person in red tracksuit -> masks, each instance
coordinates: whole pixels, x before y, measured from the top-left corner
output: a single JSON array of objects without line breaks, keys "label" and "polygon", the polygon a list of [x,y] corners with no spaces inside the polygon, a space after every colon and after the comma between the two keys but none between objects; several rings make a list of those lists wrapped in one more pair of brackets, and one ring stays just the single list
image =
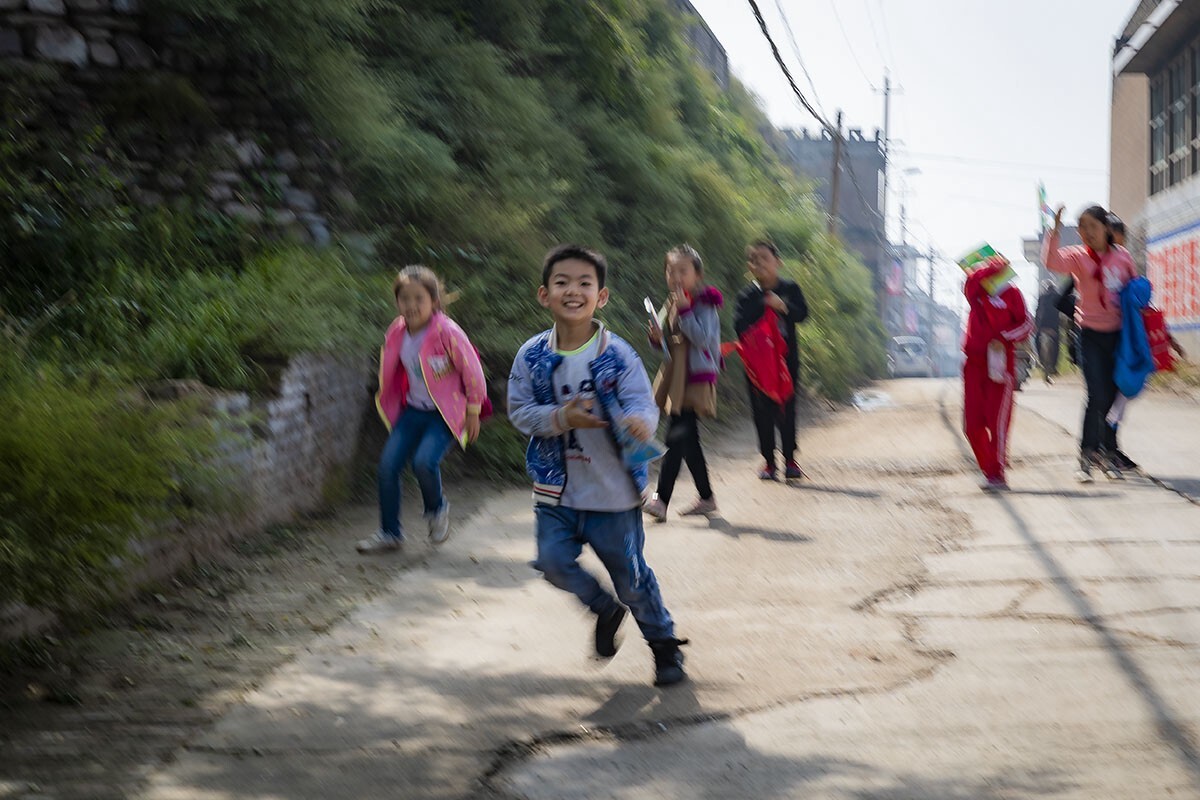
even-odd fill
[{"label": "person in red tracksuit", "polygon": [[985,479],[982,488],[986,491],[1001,491],[1008,488],[1005,476],[1009,431],[1016,378],[1016,346],[1033,332],[1034,327],[1021,293],[1011,281],[999,287],[993,296],[984,288],[984,281],[1007,267],[1008,261],[1002,256],[994,256],[967,277],[964,292],[970,308],[963,347],[965,358],[963,370],[964,390],[964,431]]}]

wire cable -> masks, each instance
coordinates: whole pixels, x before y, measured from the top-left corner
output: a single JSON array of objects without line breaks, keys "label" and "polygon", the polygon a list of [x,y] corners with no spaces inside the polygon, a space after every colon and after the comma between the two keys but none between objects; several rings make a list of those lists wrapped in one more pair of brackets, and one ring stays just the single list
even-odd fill
[{"label": "wire cable", "polygon": [[792,27],[785,11],[781,0],[775,0],[775,5],[780,16],[794,55],[806,79],[812,93],[814,103],[824,116],[825,112],[819,99],[815,84],[807,69]]},{"label": "wire cable", "polygon": [[876,87],[868,75],[860,62],[844,26],[841,18],[836,6],[836,0],[830,0],[830,5],[838,25],[851,56],[862,75],[872,90],[876,92]]}]

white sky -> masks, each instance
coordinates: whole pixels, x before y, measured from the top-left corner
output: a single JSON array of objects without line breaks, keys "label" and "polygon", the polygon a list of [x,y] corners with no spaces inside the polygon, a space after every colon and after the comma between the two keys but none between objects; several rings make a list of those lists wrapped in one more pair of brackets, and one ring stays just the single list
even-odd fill
[{"label": "white sky", "polygon": [[[885,67],[896,90],[891,101],[892,159],[888,210],[890,235],[897,240],[901,171],[913,167],[922,171],[906,178],[909,242],[932,247],[952,260],[985,239],[1016,263],[1028,300],[1035,289],[1034,266],[1024,264],[1020,239],[1037,232],[1036,184],[1044,180],[1051,205],[1065,204],[1070,222],[1087,204],[1108,202],[1108,158],[1112,43],[1136,5],[1136,0],[780,0],[816,89],[815,97],[797,62],[775,0],[757,0],[772,34],[802,91],[831,120],[839,108],[844,111],[844,127],[860,127],[868,137],[883,124],[882,86]],[[691,0],[726,49],[732,70],[759,98],[776,127],[820,127],[797,102],[775,61],[745,0]],[[944,261],[935,268],[939,299],[949,300],[960,290],[961,273]]]}]

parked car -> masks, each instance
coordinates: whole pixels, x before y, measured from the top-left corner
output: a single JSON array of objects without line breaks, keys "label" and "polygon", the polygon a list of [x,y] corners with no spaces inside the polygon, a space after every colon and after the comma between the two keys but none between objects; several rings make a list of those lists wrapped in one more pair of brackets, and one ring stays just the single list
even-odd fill
[{"label": "parked car", "polygon": [[912,336],[899,336],[892,339],[888,348],[888,369],[890,377],[934,377],[934,366],[926,342],[923,338]]}]

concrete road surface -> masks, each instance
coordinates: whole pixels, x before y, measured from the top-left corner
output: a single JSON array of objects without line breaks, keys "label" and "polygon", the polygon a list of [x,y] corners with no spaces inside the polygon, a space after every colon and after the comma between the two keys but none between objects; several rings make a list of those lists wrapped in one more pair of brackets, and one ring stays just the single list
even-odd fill
[{"label": "concrete road surface", "polygon": [[[691,681],[662,691],[651,687],[651,657],[631,624],[618,657],[605,665],[589,659],[590,621],[567,596],[543,583],[532,569],[532,517],[528,491],[511,491],[471,520],[459,520],[454,537],[441,550],[398,574],[389,592],[362,607],[146,778],[144,800],[367,797],[428,798],[837,798],[841,800],[1200,797],[1200,510],[1183,495],[1145,477],[1079,487],[1072,479],[1080,389],[1072,385],[1033,386],[1020,397],[1014,429],[1010,494],[985,496],[959,431],[960,387],[954,380],[883,382],[859,409],[834,413],[802,429],[802,460],[811,478],[796,486],[758,482],[750,429],[708,445],[721,517],[648,526],[647,555],[684,636]],[[1163,396],[1139,400],[1123,433],[1125,450],[1186,494],[1200,484],[1200,408],[1190,401]],[[686,472],[676,494],[681,507],[692,498]]]}]

